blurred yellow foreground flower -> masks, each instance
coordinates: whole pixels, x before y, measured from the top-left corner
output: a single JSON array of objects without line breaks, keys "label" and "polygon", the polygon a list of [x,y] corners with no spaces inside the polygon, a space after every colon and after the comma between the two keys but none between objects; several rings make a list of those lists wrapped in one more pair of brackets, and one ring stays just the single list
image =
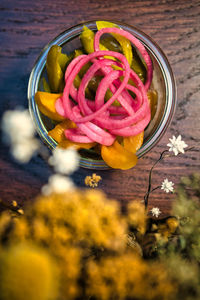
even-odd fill
[{"label": "blurred yellow foreground flower", "polygon": [[50,256],[45,251],[35,247],[24,244],[20,244],[18,245],[12,246],[5,250],[0,253],[0,291],[1,299],[6,300],[46,300],[55,299],[57,295],[58,291],[58,274],[54,264]]}]

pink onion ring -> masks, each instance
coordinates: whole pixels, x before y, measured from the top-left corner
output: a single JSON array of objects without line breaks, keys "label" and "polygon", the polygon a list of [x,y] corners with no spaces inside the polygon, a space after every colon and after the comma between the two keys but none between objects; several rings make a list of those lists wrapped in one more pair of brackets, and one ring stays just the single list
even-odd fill
[{"label": "pink onion ring", "polygon": [[[87,55],[81,55],[72,60],[66,69],[65,78],[65,86],[62,97],[58,98],[55,105],[56,111],[61,115],[76,123],[77,128],[65,130],[65,136],[73,142],[87,143],[96,142],[108,146],[112,145],[117,135],[122,136],[133,136],[143,131],[148,124],[151,118],[151,114],[147,95],[147,91],[151,83],[153,70],[151,59],[146,50],[139,40],[126,31],[116,28],[103,28],[96,33],[94,41],[94,52]],[[147,66],[147,78],[145,86],[135,72],[131,70],[128,62],[126,58],[123,54],[112,51],[100,51],[99,46],[100,36],[105,33],[113,33],[121,35],[130,40],[137,48],[140,52]],[[85,97],[85,91],[90,80],[98,74],[103,77],[100,82],[96,91],[95,100],[93,101]],[[92,64],[82,78],[79,88],[77,90],[73,84],[75,78],[78,74],[83,66],[89,62]],[[113,93],[109,100],[105,103],[105,95],[108,89]],[[113,103],[117,99],[121,106],[114,106]],[[128,84],[129,78],[133,81],[135,86]],[[134,92],[134,98],[128,91]],[[118,70],[115,66],[119,66]]]}]

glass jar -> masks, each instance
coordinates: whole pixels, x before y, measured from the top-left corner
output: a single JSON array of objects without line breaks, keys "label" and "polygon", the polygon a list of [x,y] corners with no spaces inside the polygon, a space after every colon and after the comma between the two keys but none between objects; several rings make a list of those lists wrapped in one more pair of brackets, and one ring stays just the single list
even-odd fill
[{"label": "glass jar", "polygon": [[[153,66],[153,78],[151,87],[153,87],[158,93],[158,101],[156,113],[151,121],[145,130],[144,139],[144,143],[137,153],[138,158],[142,157],[156,145],[163,135],[170,123],[175,109],[176,101],[176,88],[175,79],[169,63],[165,55],[158,45],[146,34],[134,27],[117,21],[112,21],[125,30],[130,32],[134,36],[144,45],[152,60]],[[48,52],[52,45],[56,44],[63,47],[62,52],[68,54],[81,47],[81,43],[79,37],[82,31],[83,25],[85,25],[92,30],[96,32],[96,21],[88,21],[83,24],[79,24],[68,29],[60,34],[44,47],[36,61],[29,78],[28,91],[29,109],[38,133],[47,146],[51,149],[56,148],[57,144],[55,140],[48,136],[48,131],[52,129],[55,125],[52,121],[40,112],[35,101],[35,94],[38,90],[42,90],[42,85],[41,78],[46,76],[45,64]],[[102,159],[101,156],[92,150],[81,149],[80,152],[80,166],[85,168],[96,169],[110,169]]]}]

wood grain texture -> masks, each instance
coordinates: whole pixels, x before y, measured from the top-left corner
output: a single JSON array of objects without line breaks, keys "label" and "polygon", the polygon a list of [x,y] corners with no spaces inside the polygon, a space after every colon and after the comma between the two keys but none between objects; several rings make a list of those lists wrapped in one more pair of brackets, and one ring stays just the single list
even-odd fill
[{"label": "wood grain texture", "polygon": [[[27,87],[30,71],[40,51],[54,37],[67,28],[80,22],[97,19],[110,19],[122,21],[137,27],[152,37],[160,46],[168,57],[176,78],[178,95],[176,112],[172,122],[165,135],[156,147],[142,159],[134,169],[127,171],[118,171],[114,170],[97,172],[103,177],[99,187],[105,191],[109,197],[115,198],[124,204],[134,199],[142,200],[147,188],[148,173],[152,165],[166,147],[169,137],[180,134],[188,145],[195,146],[195,150],[187,153],[183,156],[168,158],[158,164],[153,175],[153,185],[158,186],[165,177],[178,184],[181,176],[190,174],[199,171],[200,163],[199,145],[200,139],[200,25],[200,2],[196,0],[186,1],[187,0],[165,1],[158,0],[150,1],[132,1],[74,0],[41,1],[15,0],[0,0],[0,38],[1,42],[0,57],[0,91],[1,95],[0,106],[0,118],[5,110],[21,106],[27,107]],[[0,198],[8,202],[16,200],[22,204],[36,196],[40,190],[41,186],[47,181],[51,171],[44,161],[38,157],[34,158],[28,165],[22,166],[15,163],[11,158],[6,147],[1,144],[0,155]],[[150,197],[149,207],[158,206],[164,215],[169,213],[173,199],[173,195],[167,195],[157,189]],[[86,175],[93,174],[92,170],[79,169],[73,177],[78,187],[84,187],[84,179]]]}]

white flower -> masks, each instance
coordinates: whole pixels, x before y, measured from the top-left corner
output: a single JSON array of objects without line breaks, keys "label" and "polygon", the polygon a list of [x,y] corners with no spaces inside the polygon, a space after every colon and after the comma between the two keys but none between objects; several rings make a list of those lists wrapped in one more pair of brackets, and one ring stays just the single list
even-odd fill
[{"label": "white flower", "polygon": [[7,139],[11,144],[17,142],[19,142],[25,139],[33,137],[35,133],[35,129],[28,110],[15,110],[11,111],[6,111],[3,116],[2,121],[2,129]]},{"label": "white flower", "polygon": [[20,162],[22,163],[26,163],[29,162],[29,161],[36,152],[39,149],[40,145],[39,141],[35,138],[31,138],[33,139],[22,140],[24,141],[14,143],[11,148],[11,152],[14,158]]},{"label": "white flower", "polygon": [[162,183],[161,188],[162,189],[167,193],[172,192],[173,192],[174,188],[173,189],[174,183],[172,181],[168,181],[167,177]]},{"label": "white flower", "polygon": [[44,185],[42,188],[42,193],[45,195],[49,195],[52,193],[64,193],[74,189],[74,185],[70,178],[69,177],[65,177],[59,174],[56,174],[49,177],[48,184]]},{"label": "white flower", "polygon": [[35,133],[35,129],[28,110],[14,110],[12,111],[6,111],[3,116],[2,121],[2,129],[4,136],[5,141],[10,144],[11,148],[11,152],[15,159],[22,163],[27,163],[35,153],[39,149],[40,145],[39,141],[34,137]]},{"label": "white flower", "polygon": [[161,213],[160,209],[157,207],[153,207],[151,210],[152,215],[156,217],[157,218]]},{"label": "white flower", "polygon": [[180,153],[184,153],[184,147],[185,149],[188,145],[182,140],[181,139],[181,135],[180,135],[176,138],[175,136],[171,137],[173,138],[168,140],[171,142],[166,145],[171,148],[169,150],[169,151],[173,151],[175,155],[178,155]]},{"label": "white flower", "polygon": [[77,168],[78,170],[79,162],[79,156],[77,151],[73,148],[66,149],[56,148],[57,149],[53,150],[53,155],[48,159],[49,164],[53,166],[56,172],[64,174],[69,174],[73,173]]}]

